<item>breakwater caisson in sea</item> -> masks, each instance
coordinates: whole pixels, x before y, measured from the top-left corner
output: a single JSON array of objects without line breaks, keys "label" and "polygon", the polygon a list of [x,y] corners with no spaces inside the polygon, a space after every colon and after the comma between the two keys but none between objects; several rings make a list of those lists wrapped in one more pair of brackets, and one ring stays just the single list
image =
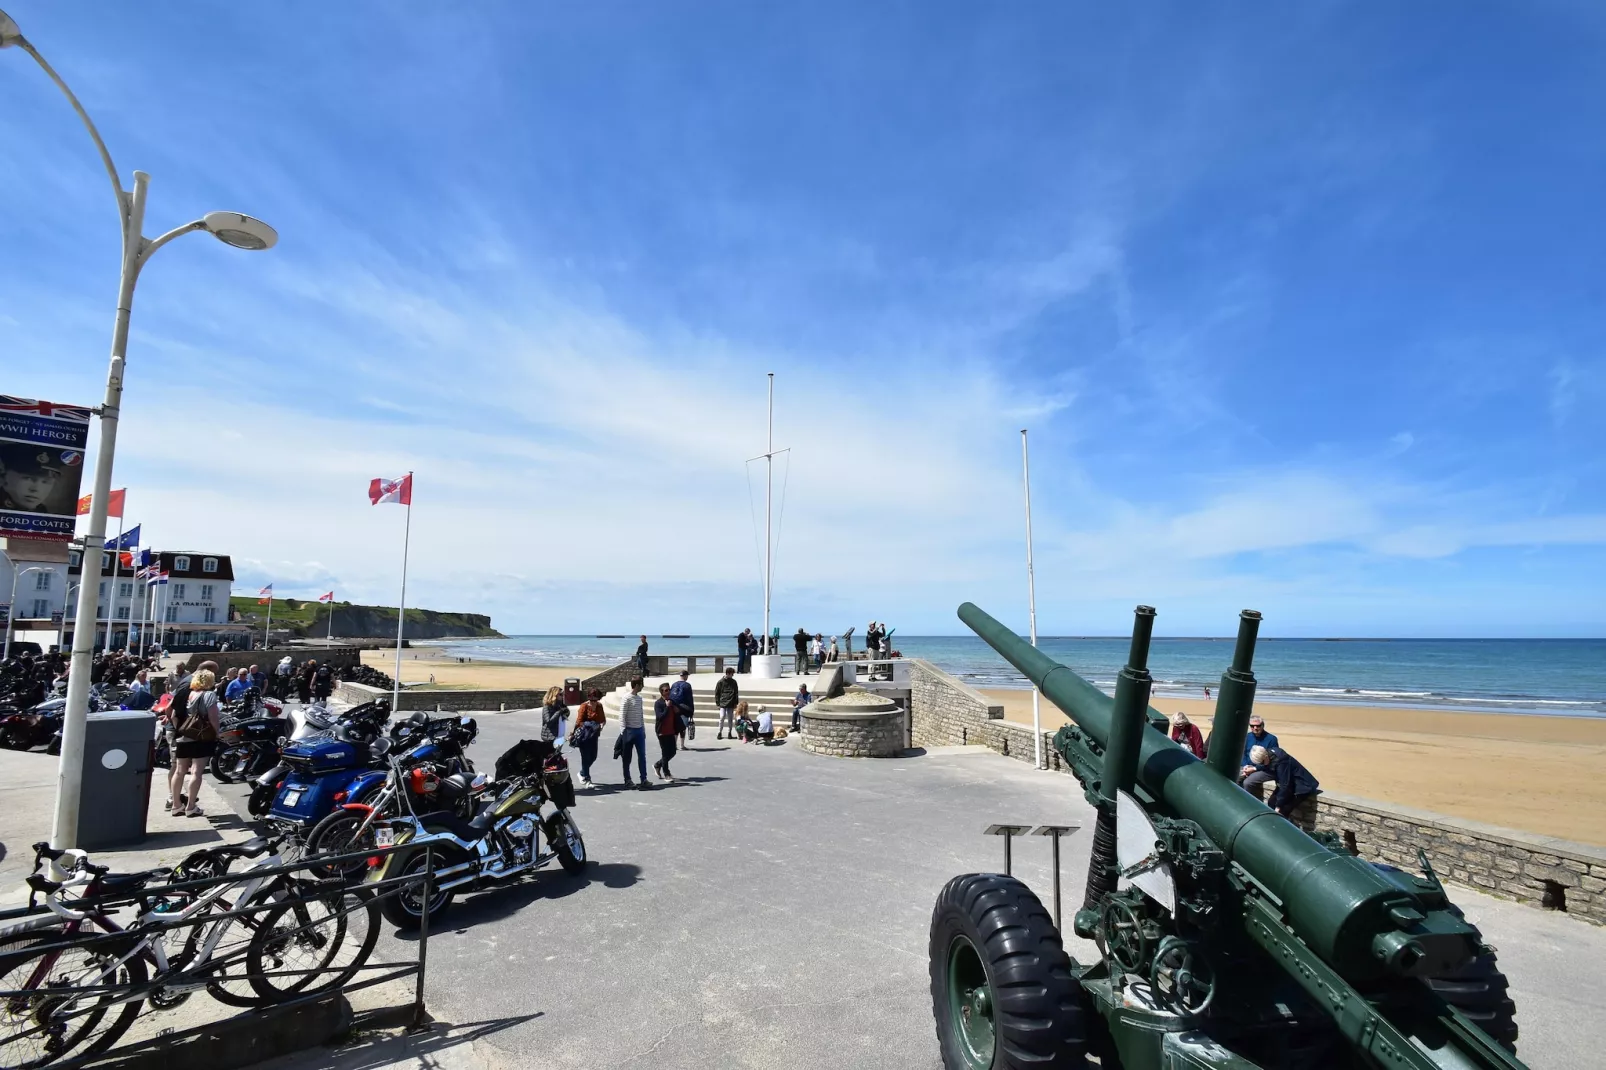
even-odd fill
[{"label": "breakwater caisson in sea", "polygon": [[[1606,639],[1356,639],[1343,641],[1265,638],[1257,648],[1255,666],[1261,700],[1339,705],[1391,705],[1419,708],[1606,717]],[[614,665],[634,653],[637,637],[541,636],[477,640],[446,640],[425,644],[454,655],[533,665]],[[1205,686],[1214,689],[1231,658],[1231,638],[1159,638],[1152,643],[1150,664],[1159,697],[1202,697]],[[975,636],[895,636],[892,645],[906,656],[924,658],[978,688],[1026,688],[1026,680]],[[1043,651],[1110,691],[1128,649],[1126,637],[1048,637],[1038,640]],[[734,652],[732,636],[649,637],[651,651],[662,654]],[[790,654],[790,636],[782,634],[782,652]]]}]

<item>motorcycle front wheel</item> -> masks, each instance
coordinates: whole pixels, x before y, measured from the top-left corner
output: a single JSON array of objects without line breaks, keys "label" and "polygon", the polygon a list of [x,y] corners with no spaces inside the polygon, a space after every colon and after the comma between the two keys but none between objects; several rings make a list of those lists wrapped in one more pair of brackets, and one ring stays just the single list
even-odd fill
[{"label": "motorcycle front wheel", "polygon": [[[380,901],[380,910],[385,919],[404,931],[418,930],[426,913],[423,877],[431,860],[425,851],[420,850],[406,860],[397,876],[416,878],[401,883]],[[428,903],[427,913],[432,929],[451,903],[453,892],[436,888]],[[442,857],[437,853],[434,857],[439,861]]]},{"label": "motorcycle front wheel", "polygon": [[553,818],[550,838],[555,852],[564,871],[571,874],[578,874],[584,871],[586,864],[586,855],[583,837],[576,823],[565,813],[561,812]]},{"label": "motorcycle front wheel", "polygon": [[[317,823],[306,837],[305,850],[308,856],[320,854],[338,855],[377,848],[377,835],[371,823],[358,834],[361,827],[368,817],[367,811],[339,809],[328,815]],[[365,875],[368,867],[366,858],[359,857],[336,863],[311,866],[311,872],[316,876],[326,879],[338,878],[352,884]]]},{"label": "motorcycle front wheel", "polygon": [[242,768],[250,755],[250,747],[220,747],[211,757],[209,765],[210,772],[221,783],[234,783],[241,779]]}]

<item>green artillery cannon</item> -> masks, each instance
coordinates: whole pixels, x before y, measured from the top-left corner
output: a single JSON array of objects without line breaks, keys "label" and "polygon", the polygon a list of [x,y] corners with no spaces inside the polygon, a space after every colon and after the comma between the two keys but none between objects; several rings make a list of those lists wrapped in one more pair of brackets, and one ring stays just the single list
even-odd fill
[{"label": "green artillery cannon", "polygon": [[1330,834],[1309,835],[1240,788],[1236,781],[1255,689],[1252,661],[1260,614],[1244,611],[1232,664],[1222,678],[1208,759],[1201,761],[1168,738],[1165,718],[1150,708],[1147,662],[1154,609],[1138,606],[1129,656],[1111,698],[968,602],[958,616],[1073,720],[1052,741],[1098,811],[1085,899],[1072,924],[1077,935],[1097,943],[1100,960],[1084,965],[1066,954],[1060,932],[1032,890],[1008,875],[968,874],[951,879],[938,898],[931,925],[931,986],[940,1047],[949,1070],[1083,1067],[1093,1055],[1104,1069],[1255,1068],[1430,1070],[1517,1070],[1515,1011],[1492,950],[1448,898],[1424,855],[1419,875],[1358,859]]}]

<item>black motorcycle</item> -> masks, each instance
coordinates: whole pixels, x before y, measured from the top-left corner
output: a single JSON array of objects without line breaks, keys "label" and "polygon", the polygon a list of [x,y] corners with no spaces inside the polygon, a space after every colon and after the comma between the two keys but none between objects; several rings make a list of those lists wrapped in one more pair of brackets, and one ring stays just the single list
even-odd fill
[{"label": "black motorcycle", "polygon": [[217,749],[210,760],[209,770],[221,783],[232,783],[257,777],[278,764],[289,726],[283,717],[258,715],[227,718],[221,722]]}]

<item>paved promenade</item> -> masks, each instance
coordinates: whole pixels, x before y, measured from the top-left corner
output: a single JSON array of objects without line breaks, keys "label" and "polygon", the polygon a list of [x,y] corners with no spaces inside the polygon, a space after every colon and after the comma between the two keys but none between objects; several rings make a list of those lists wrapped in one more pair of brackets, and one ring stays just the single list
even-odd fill
[{"label": "paved promenade", "polygon": [[[716,740],[707,733],[673,764],[685,782],[647,792],[618,792],[619,764],[605,761],[595,773],[604,790],[583,794],[576,810],[594,863],[584,879],[546,870],[523,884],[457,901],[430,945],[428,1003],[439,1024],[429,1036],[360,1043],[340,1052],[310,1052],[278,1064],[289,1067],[579,1068],[583,1067],[938,1068],[927,990],[926,941],[931,905],[943,882],[958,872],[1001,869],[1002,842],[979,833],[991,821],[1092,824],[1074,780],[968,747],[897,760],[845,761],[815,757],[792,745],[757,747]],[[1456,898],[1498,948],[1518,1003],[1522,1057],[1537,1070],[1590,1066],[1599,1050],[1606,981],[1606,929],[1457,889]],[[33,780],[0,796],[0,842],[20,854],[32,836],[21,817],[48,791],[55,763],[41,756],[0,754],[0,774],[37,766]],[[519,736],[535,733],[536,716],[528,712],[483,716],[474,758],[485,767]],[[1015,869],[1047,902],[1051,885],[1046,840],[1018,842]],[[1086,833],[1065,842],[1065,904],[1075,909],[1086,861]],[[169,836],[239,836],[225,817],[219,829],[172,829]],[[3,870],[11,881],[20,860],[13,854]],[[120,857],[129,868],[143,863],[131,852]]]}]

